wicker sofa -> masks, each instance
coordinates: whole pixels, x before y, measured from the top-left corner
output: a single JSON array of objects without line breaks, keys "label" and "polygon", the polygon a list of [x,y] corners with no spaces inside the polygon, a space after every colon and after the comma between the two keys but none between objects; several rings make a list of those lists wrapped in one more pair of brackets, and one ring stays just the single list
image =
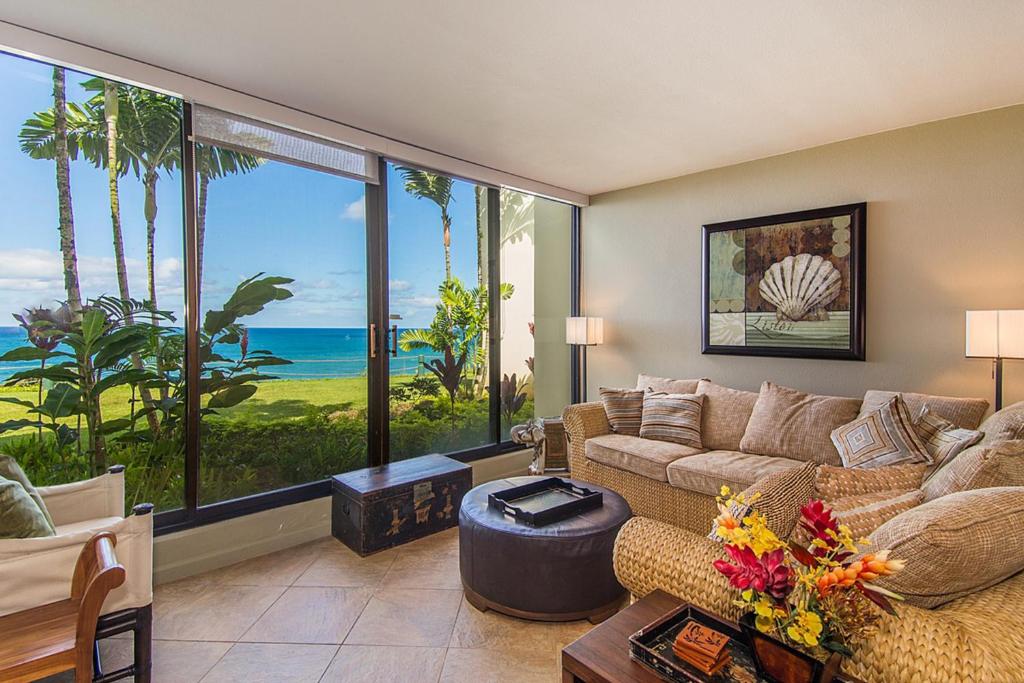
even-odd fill
[{"label": "wicker sofa", "polygon": [[[725,556],[720,544],[706,538],[717,510],[712,491],[677,486],[666,479],[649,477],[651,470],[629,471],[627,458],[613,466],[593,448],[613,433],[601,402],[572,405],[564,411],[564,422],[569,441],[571,476],[611,488],[626,497],[636,516],[623,527],[616,542],[614,562],[619,581],[636,597],[660,588],[692,603],[734,619],[740,615],[727,580],[712,568],[712,561]],[[899,618],[884,616],[877,633],[857,647],[854,656],[843,665],[845,671],[865,681],[882,683],[968,681],[977,683],[1024,682],[1024,571],[991,586],[929,610],[907,605],[899,606]],[[1017,404],[990,418],[981,427],[982,431],[993,421],[1024,426],[1024,404]],[[722,482],[737,485],[735,472],[723,473]],[[629,442],[626,447],[637,451],[643,444]],[[929,397],[908,394],[916,403]],[[587,442],[593,440],[591,451],[588,458]],[[755,466],[748,478],[756,478]]]}]

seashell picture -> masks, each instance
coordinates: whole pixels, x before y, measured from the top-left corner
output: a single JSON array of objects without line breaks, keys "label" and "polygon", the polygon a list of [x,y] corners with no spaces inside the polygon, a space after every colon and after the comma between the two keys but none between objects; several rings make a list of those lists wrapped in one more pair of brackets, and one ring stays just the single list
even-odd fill
[{"label": "seashell picture", "polygon": [[866,204],[862,203],[707,225],[703,226],[703,263],[704,291],[702,332],[704,353],[865,360],[864,295]]}]

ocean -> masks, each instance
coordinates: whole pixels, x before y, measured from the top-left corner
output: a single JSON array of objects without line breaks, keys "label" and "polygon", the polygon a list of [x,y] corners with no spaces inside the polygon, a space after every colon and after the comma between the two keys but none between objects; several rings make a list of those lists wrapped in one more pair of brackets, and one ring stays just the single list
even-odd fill
[{"label": "ocean", "polygon": [[[367,328],[261,328],[249,327],[249,350],[261,349],[270,351],[277,356],[292,361],[291,365],[266,368],[264,372],[283,379],[313,379],[366,376],[367,372]],[[438,357],[433,353],[399,351],[399,356],[390,358],[390,371],[392,375],[415,375],[421,360]],[[21,327],[0,327],[0,355],[11,349],[27,344],[25,332]],[[36,362],[0,362],[0,382],[14,373],[37,366]],[[221,346],[219,351],[223,356],[238,358],[238,347]]]}]

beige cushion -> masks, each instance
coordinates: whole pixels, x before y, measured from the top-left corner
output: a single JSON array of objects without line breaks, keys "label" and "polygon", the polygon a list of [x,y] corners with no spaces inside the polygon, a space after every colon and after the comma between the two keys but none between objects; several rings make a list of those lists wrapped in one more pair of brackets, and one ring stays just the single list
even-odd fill
[{"label": "beige cushion", "polygon": [[51,531],[55,528],[53,519],[43,499],[37,489],[32,484],[26,474],[14,458],[8,455],[0,455],[0,477],[10,480],[19,482],[27,493],[36,504],[44,517]]},{"label": "beige cushion", "polygon": [[936,472],[924,485],[925,499],[929,501],[954,493],[968,490],[1001,486],[1024,486],[1024,440],[1011,440],[987,444],[982,443],[967,449]]},{"label": "beige cushion", "polygon": [[[977,429],[989,405],[987,400],[978,398],[967,398],[940,396],[908,392],[900,392],[913,418],[917,419],[925,405],[929,406],[932,412],[952,422],[959,427],[969,429]],[[860,412],[861,416],[876,409],[894,396],[899,392],[876,390],[868,390],[865,394]]]},{"label": "beige cushion", "polygon": [[[816,463],[805,462],[797,466],[773,472],[760,479],[742,492],[745,501],[754,501],[749,505],[765,517],[768,528],[781,539],[786,539],[791,535],[801,515],[800,510],[813,497]],[[747,515],[747,511],[733,511],[734,515]]]},{"label": "beige cushion", "polygon": [[952,422],[936,414],[926,404],[914,425],[914,429],[924,444],[931,458],[932,462],[925,476],[926,480],[945,463],[951,460],[964,450],[980,441],[984,434],[980,431],[956,427]]},{"label": "beige cushion", "polygon": [[802,465],[801,461],[784,458],[764,456],[740,452],[719,450],[703,453],[674,461],[667,468],[668,482],[674,486],[712,496],[719,495],[722,485],[728,486],[734,491],[741,491],[755,482],[772,473]]},{"label": "beige cushion", "polygon": [[700,453],[701,450],[674,443],[644,439],[620,434],[609,434],[590,438],[585,443],[585,456],[589,459],[605,465],[632,472],[660,481],[667,481],[666,466],[675,460]]},{"label": "beige cushion", "polygon": [[740,450],[740,443],[758,397],[758,392],[743,391],[721,386],[707,380],[700,380],[696,393],[703,396],[701,437],[704,448],[719,450]]},{"label": "beige cushion", "polygon": [[843,464],[846,468],[874,468],[907,463],[932,463],[931,457],[917,433],[903,399],[898,394],[878,408],[831,432],[831,438],[838,451]]},{"label": "beige cushion", "polygon": [[1024,496],[1018,487],[980,489],[955,493],[908,510],[887,522],[870,535],[871,549],[891,549],[890,558],[905,560],[906,566],[902,571],[879,580],[879,585],[903,596],[908,604],[926,608],[932,608],[991,586],[1024,569]]},{"label": "beige cushion", "polygon": [[[832,510],[833,516],[839,524],[848,526],[855,540],[867,536],[884,523],[901,513],[922,503],[925,496],[920,489],[899,492],[888,491],[850,496],[832,501],[824,500],[825,505]],[[793,532],[793,540],[805,546],[809,545],[814,536],[810,530],[799,525]]]},{"label": "beige cushion", "polygon": [[842,463],[830,437],[832,431],[856,418],[861,402],[856,399],[809,394],[764,381],[740,444],[743,452],[835,465]]},{"label": "beige cushion", "polygon": [[981,443],[992,443],[998,441],[1017,439],[1024,439],[1024,400],[1006,407],[994,413],[985,420],[978,429],[985,434]]},{"label": "beige cushion", "polygon": [[909,464],[873,469],[850,469],[839,467],[825,466],[819,467],[816,473],[815,489],[817,497],[825,501],[833,501],[852,496],[882,492],[905,491],[919,489],[927,466],[923,464]]},{"label": "beige cushion", "polygon": [[613,431],[620,434],[639,436],[642,415],[644,391],[638,390],[600,387],[599,392],[606,415]]},{"label": "beige cushion", "polygon": [[648,391],[644,396],[640,438],[676,443],[702,450],[701,435],[701,408],[704,397],[694,394],[671,394]]},{"label": "beige cushion", "polygon": [[0,539],[14,539],[35,538],[53,536],[55,532],[38,506],[20,482],[0,477]]},{"label": "beige cushion", "polygon": [[636,389],[643,391],[651,390],[657,392],[680,394],[691,394],[696,393],[698,384],[702,380],[696,379],[675,379],[653,376],[642,373],[638,375]]}]

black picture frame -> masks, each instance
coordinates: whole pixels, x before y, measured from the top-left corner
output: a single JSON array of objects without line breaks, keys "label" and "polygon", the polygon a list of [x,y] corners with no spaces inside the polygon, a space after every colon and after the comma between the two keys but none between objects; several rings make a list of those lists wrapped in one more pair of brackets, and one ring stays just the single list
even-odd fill
[{"label": "black picture frame", "polygon": [[[866,250],[867,202],[849,204],[702,225],[702,315],[701,320],[702,354],[865,361],[866,357]],[[846,216],[850,218],[849,284],[850,303],[849,308],[849,344],[847,348],[820,348],[793,346],[770,346],[711,344],[710,320],[711,235],[719,232],[749,229],[798,222],[816,220]]]}]

